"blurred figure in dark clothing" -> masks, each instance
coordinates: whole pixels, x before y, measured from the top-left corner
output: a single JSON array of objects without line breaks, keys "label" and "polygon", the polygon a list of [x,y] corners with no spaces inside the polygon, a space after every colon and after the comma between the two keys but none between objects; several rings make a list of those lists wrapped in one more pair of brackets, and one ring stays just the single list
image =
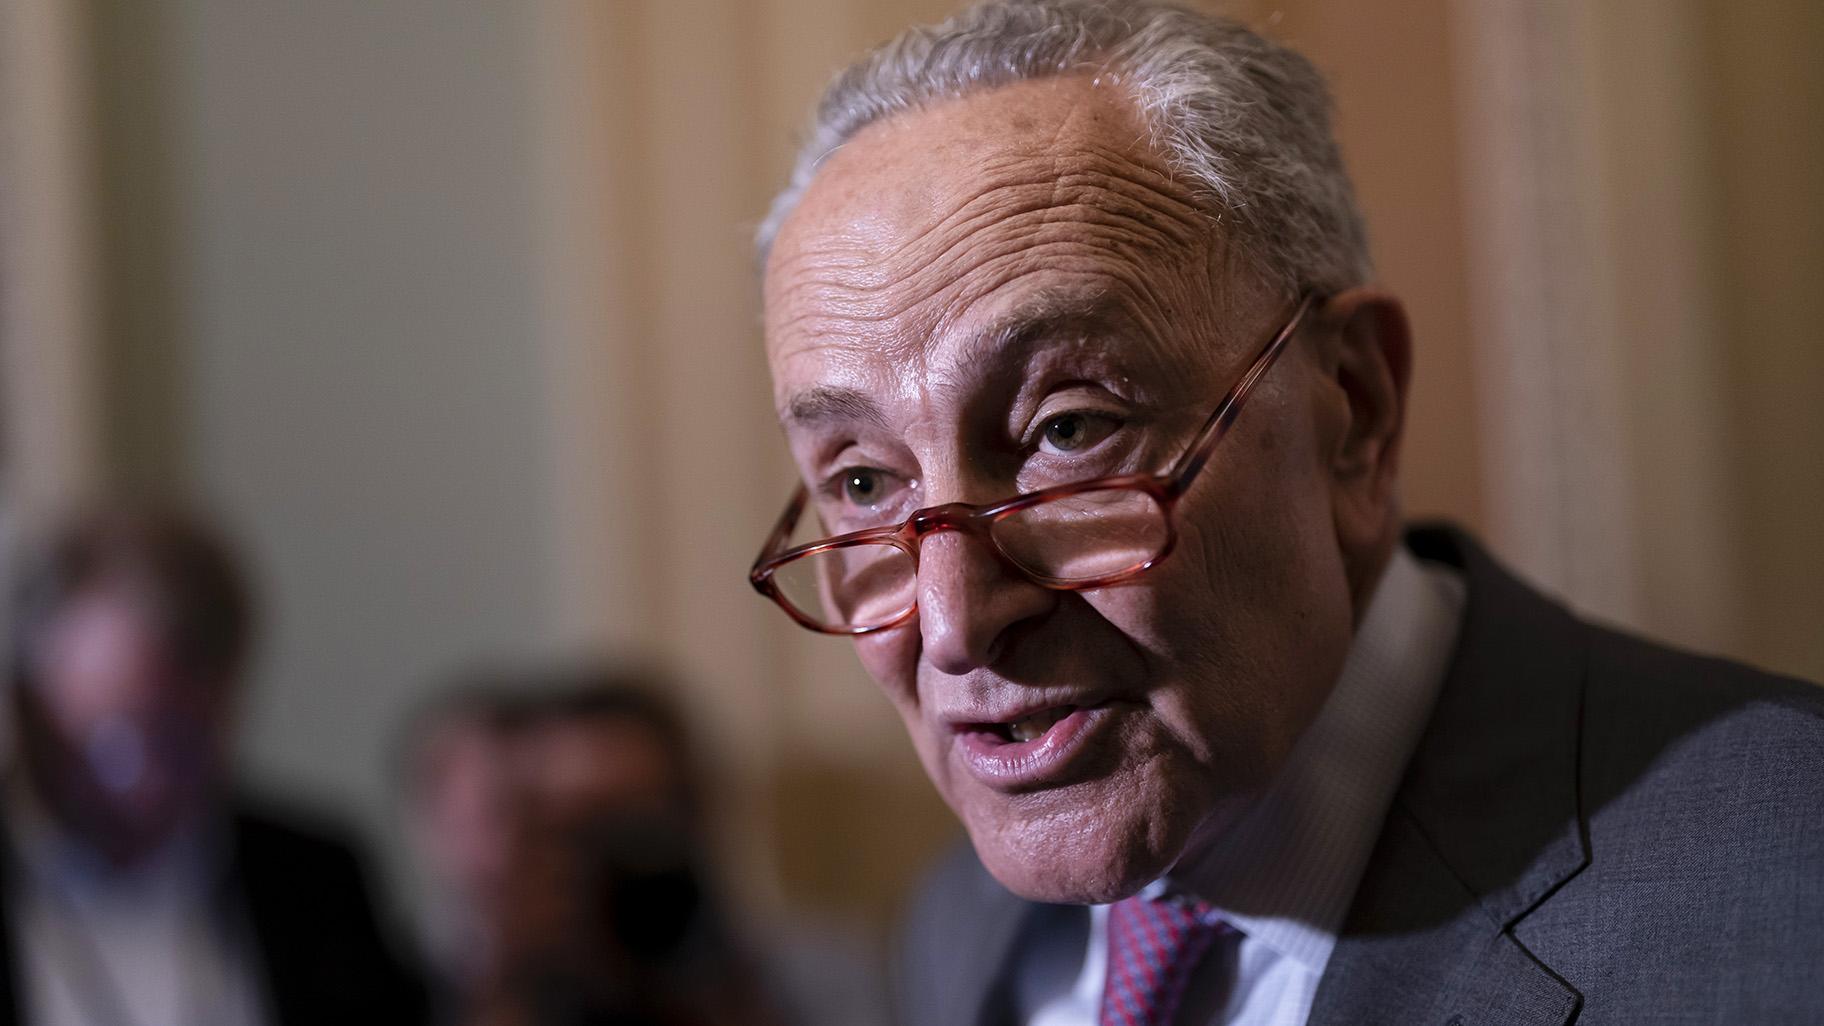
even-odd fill
[{"label": "blurred figure in dark clothing", "polygon": [[505,1005],[509,884],[521,831],[514,806],[517,799],[513,746],[525,704],[505,692],[477,689],[443,697],[413,723],[404,775],[407,811],[423,884],[427,919],[421,930],[431,969],[434,1022],[445,1024],[510,1020],[497,1013],[480,1016],[481,1007]]},{"label": "blurred figure in dark clothing", "polygon": [[116,508],[70,520],[39,550],[25,553],[14,599],[8,696],[15,730],[0,805],[0,1026],[301,1026],[322,1023],[410,1023],[423,1017],[421,992],[381,938],[356,855],[335,831],[275,812],[231,792],[230,751],[254,619],[248,585],[226,546],[202,523],[172,511]]},{"label": "blurred figure in dark clothing", "polygon": [[[779,1021],[751,960],[734,940],[704,873],[696,788],[684,732],[677,718],[645,682],[607,673],[503,684],[490,702],[471,691],[424,720],[413,761],[414,821],[441,894],[462,911],[438,916],[444,922],[493,917],[468,929],[481,957],[444,959],[452,996],[450,1021],[480,1026],[765,1026]],[[494,774],[483,771],[474,755],[492,752]],[[488,871],[496,852],[504,853],[501,872]],[[481,836],[491,829],[504,831],[498,845]]]}]

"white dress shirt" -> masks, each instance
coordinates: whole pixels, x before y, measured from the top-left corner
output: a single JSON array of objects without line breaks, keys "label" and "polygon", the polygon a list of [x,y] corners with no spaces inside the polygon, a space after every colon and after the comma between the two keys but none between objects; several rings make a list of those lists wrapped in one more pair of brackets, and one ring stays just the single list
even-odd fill
[{"label": "white dress shirt", "polygon": [[268,1020],[247,926],[221,902],[219,849],[199,833],[187,834],[131,870],[117,870],[55,828],[16,777],[4,793],[9,835],[6,916],[20,970],[17,988],[25,1026],[262,1026]]},{"label": "white dress shirt", "polygon": [[[1265,793],[1217,843],[1149,886],[1149,891],[1192,894],[1214,905],[1242,937],[1212,951],[1190,983],[1177,1022],[1202,1026],[1302,1026],[1308,1018],[1320,978],[1408,761],[1422,733],[1445,675],[1462,617],[1465,594],[1459,575],[1442,565],[1421,562],[1400,545],[1379,582],[1332,693]],[[1017,1003],[1028,1026],[1096,1026],[1106,970],[1106,906],[1090,907],[1078,930],[1033,939],[1020,950],[1014,978]]]}]

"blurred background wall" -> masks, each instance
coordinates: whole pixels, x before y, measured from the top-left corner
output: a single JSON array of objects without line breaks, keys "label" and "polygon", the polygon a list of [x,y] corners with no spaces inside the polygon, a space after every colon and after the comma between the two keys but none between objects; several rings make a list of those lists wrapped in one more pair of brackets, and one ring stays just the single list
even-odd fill
[{"label": "blurred background wall", "polygon": [[[743,575],[792,475],[770,414],[748,241],[821,84],[845,59],[910,22],[943,16],[948,0],[528,0],[522,3],[188,0],[0,0],[1,516],[28,523],[76,494],[118,488],[193,492],[224,514],[254,558],[270,611],[243,755],[256,778],[346,808],[394,847],[387,755],[402,712],[453,669],[522,657],[603,654],[671,666],[712,757],[734,886],[762,911],[883,920],[916,868],[954,832],[889,713],[842,644],[799,632],[748,592]],[[1225,8],[1306,51],[1330,75],[1383,279],[1410,300],[1420,349],[1405,474],[1411,512],[1464,520],[1533,578],[1594,615],[1816,679],[1824,677],[1824,352],[1814,335],[1824,316],[1824,9],[1806,0],[1384,0],[1238,0]]]}]

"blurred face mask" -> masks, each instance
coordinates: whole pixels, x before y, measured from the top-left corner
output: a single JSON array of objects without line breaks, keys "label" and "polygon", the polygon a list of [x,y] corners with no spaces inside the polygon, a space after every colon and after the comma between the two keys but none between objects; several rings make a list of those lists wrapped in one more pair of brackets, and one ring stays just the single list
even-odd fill
[{"label": "blurred face mask", "polygon": [[32,700],[39,710],[41,737],[34,739],[34,772],[62,806],[63,817],[104,848],[130,851],[154,846],[205,811],[220,782],[226,715],[218,690],[181,672],[173,663],[144,603],[125,589],[107,589],[80,597],[52,621],[37,646]]}]

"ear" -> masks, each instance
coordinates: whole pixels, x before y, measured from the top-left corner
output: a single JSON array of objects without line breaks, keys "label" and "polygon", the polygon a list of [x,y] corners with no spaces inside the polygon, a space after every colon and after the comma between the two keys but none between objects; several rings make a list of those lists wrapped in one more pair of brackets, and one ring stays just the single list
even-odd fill
[{"label": "ear", "polygon": [[1347,423],[1336,437],[1330,467],[1335,528],[1358,589],[1364,589],[1397,537],[1399,518],[1396,481],[1411,369],[1410,327],[1402,304],[1390,294],[1373,288],[1355,288],[1336,294],[1321,311],[1321,326],[1326,335],[1324,370],[1346,401]]}]

